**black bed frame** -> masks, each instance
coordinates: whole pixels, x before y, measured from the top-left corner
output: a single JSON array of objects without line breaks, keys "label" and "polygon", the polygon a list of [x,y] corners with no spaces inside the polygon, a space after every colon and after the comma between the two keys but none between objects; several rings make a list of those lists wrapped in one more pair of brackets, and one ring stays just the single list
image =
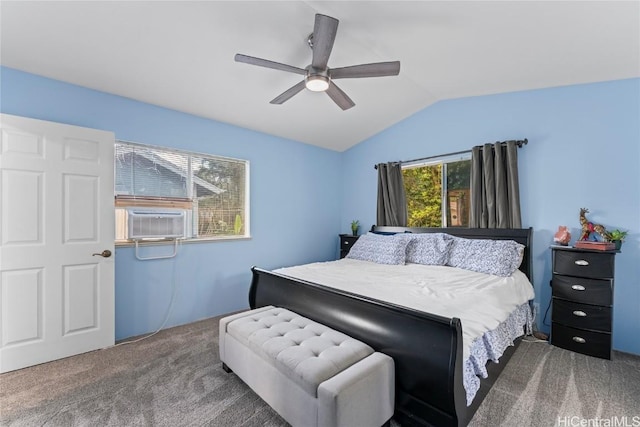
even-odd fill
[{"label": "black bed frame", "polygon": [[[471,405],[467,408],[465,391],[463,384],[462,328],[459,318],[448,318],[419,311],[290,277],[253,266],[249,302],[251,308],[273,305],[288,309],[346,334],[368,344],[377,351],[387,354],[394,359],[396,375],[396,398],[394,419],[402,425],[427,426],[466,426],[518,345],[509,347],[498,363],[488,362],[489,378],[481,380],[481,385]],[[371,231],[427,233],[442,232],[464,238],[514,240],[526,246],[521,269],[532,281],[531,249],[532,229],[409,228],[403,227],[373,226]]]}]

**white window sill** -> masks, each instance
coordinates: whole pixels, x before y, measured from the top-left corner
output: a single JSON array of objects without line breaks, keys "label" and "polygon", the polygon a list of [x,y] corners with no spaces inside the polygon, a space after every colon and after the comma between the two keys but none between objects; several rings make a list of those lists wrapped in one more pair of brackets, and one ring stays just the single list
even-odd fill
[{"label": "white window sill", "polygon": [[[206,243],[226,241],[251,240],[251,236],[223,236],[219,237],[208,237],[184,239],[177,240],[179,245],[183,244]],[[141,246],[166,245],[174,245],[174,239],[163,239],[161,240],[143,240],[139,241],[138,245]],[[131,247],[135,246],[135,241],[115,241],[115,247]]]}]

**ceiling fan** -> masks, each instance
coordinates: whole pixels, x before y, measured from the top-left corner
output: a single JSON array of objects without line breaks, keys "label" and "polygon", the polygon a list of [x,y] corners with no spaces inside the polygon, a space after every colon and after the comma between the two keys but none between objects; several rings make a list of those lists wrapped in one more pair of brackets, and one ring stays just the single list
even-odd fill
[{"label": "ceiling fan", "polygon": [[330,69],[327,64],[335,39],[339,21],[334,18],[316,13],[313,33],[308,36],[308,43],[312,51],[312,63],[304,69],[289,65],[255,57],[239,54],[235,54],[235,61],[298,74],[304,75],[304,79],[269,102],[273,104],[281,104],[288,100],[305,88],[315,92],[325,92],[341,109],[346,110],[356,105],[332,80],[343,78],[357,78],[391,76],[398,75],[400,70],[400,62],[398,61],[364,64]]}]

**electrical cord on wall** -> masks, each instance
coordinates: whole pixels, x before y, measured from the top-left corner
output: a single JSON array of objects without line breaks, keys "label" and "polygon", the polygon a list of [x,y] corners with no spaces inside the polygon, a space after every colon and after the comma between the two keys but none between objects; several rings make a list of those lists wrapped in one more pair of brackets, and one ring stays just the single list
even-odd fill
[{"label": "electrical cord on wall", "polygon": [[550,299],[546,310],[545,313],[544,319],[543,320],[543,324],[546,326],[550,326],[546,321],[547,317],[551,304],[551,299]]},{"label": "electrical cord on wall", "polygon": [[[522,340],[527,342],[538,343],[548,343],[548,335],[538,330],[537,327],[536,320],[539,314],[536,306],[534,303],[533,308],[533,315],[532,330],[525,335]],[[545,318],[546,320],[546,313]]]},{"label": "electrical cord on wall", "polygon": [[[534,326],[534,330],[533,334],[529,337],[526,337],[522,340],[529,342],[539,342],[548,343],[548,335],[542,332],[535,330],[535,323]],[[550,300],[543,319],[543,325],[548,326],[549,326],[546,322],[547,317],[549,309],[551,304],[551,300]]]},{"label": "electrical cord on wall", "polygon": [[[127,341],[123,341],[116,344],[112,347],[128,344],[136,343],[151,337],[155,335],[163,329],[167,323],[172,313],[174,305],[175,297],[177,292],[176,269],[177,260],[177,256],[173,258],[172,269],[172,291],[170,303],[162,323],[155,331],[149,334],[133,340]],[[179,245],[182,246],[182,241],[178,241]]]}]

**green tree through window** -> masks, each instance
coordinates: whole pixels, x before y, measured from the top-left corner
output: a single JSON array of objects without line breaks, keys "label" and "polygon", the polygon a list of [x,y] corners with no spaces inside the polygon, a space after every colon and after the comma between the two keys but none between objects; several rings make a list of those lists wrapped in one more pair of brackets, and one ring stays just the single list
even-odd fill
[{"label": "green tree through window", "polygon": [[245,220],[245,163],[226,159],[213,159],[193,156],[194,170],[194,175],[224,190],[217,194],[197,195],[198,211],[198,235],[202,236],[240,234],[242,233]]},{"label": "green tree through window", "polygon": [[470,179],[470,159],[458,157],[455,161],[437,160],[424,164],[410,165],[403,168],[403,177],[406,195],[408,211],[408,227],[467,227],[469,223]]},{"label": "green tree through window", "polygon": [[415,227],[442,227],[442,164],[436,165],[405,168],[402,170],[408,208],[408,226]]}]

